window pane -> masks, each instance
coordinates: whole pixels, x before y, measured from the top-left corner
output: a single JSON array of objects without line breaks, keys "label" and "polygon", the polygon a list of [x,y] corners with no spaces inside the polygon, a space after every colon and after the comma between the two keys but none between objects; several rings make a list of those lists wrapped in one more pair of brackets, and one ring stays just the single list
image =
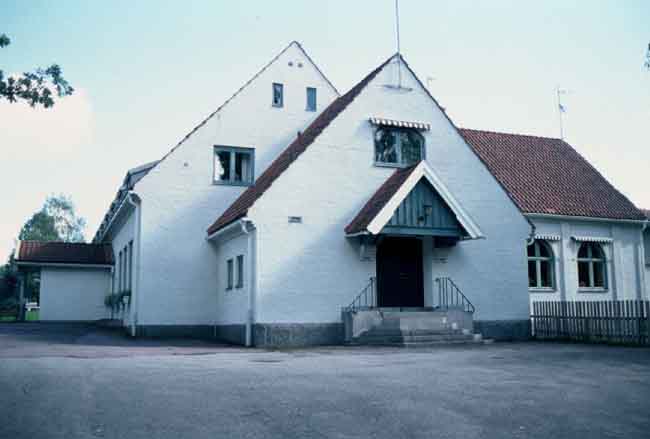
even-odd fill
[{"label": "window pane", "polygon": [[589,275],[589,263],[587,262],[578,262],[578,273],[579,287],[588,287],[590,286]]},{"label": "window pane", "polygon": [[533,244],[527,246],[527,256],[530,257],[534,257],[535,255],[535,245]]},{"label": "window pane", "polygon": [[422,137],[415,131],[401,131],[400,135],[402,158],[402,163],[407,165],[419,162],[422,158],[422,150],[423,144]]},{"label": "window pane", "polygon": [[605,286],[605,277],[604,272],[605,268],[605,264],[601,262],[595,262],[593,263],[594,275],[594,287],[599,287],[604,288]]},{"label": "window pane", "polygon": [[539,254],[541,257],[550,258],[551,256],[548,246],[544,241],[537,241],[536,243],[539,247]]},{"label": "window pane", "polygon": [[536,265],[536,261],[529,261],[528,264],[529,287],[537,287]]},{"label": "window pane", "polygon": [[248,172],[249,161],[248,154],[244,153],[239,153],[235,153],[235,171],[234,180],[239,182],[244,181],[248,181]]},{"label": "window pane", "polygon": [[216,153],[215,164],[215,179],[221,181],[229,181],[231,177],[230,176],[230,163],[231,155],[230,151],[220,151]]},{"label": "window pane", "polygon": [[307,90],[307,110],[310,111],[316,111],[316,88],[308,87]]},{"label": "window pane", "polygon": [[375,161],[382,163],[397,163],[397,137],[395,132],[387,129],[378,129],[375,135]]},{"label": "window pane", "polygon": [[275,83],[273,85],[273,106],[280,107],[284,106],[283,105],[283,84]]},{"label": "window pane", "polygon": [[233,287],[233,261],[234,260],[230,259],[227,262],[227,289],[232,289]]},{"label": "window pane", "polygon": [[237,255],[237,287],[239,288],[243,287],[244,279],[244,266],[243,268],[244,260],[243,255],[239,255],[238,257]]},{"label": "window pane", "polygon": [[588,243],[584,243],[580,246],[578,254],[578,258],[587,258],[589,257],[588,252],[588,248],[589,244]]},{"label": "window pane", "polygon": [[550,261],[540,261],[541,271],[541,287],[550,288],[552,287],[552,265]]},{"label": "window pane", "polygon": [[599,244],[595,243],[594,243],[590,246],[592,246],[592,258],[599,259],[605,259],[604,254],[602,248]]}]

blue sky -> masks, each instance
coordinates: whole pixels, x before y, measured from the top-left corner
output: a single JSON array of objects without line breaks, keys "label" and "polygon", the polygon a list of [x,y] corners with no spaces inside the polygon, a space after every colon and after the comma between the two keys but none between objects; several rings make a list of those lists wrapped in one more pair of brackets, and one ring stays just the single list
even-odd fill
[{"label": "blue sky", "polygon": [[[89,225],[87,235],[91,238],[127,169],[160,157],[206,115],[211,112],[292,40],[298,40],[342,93],[395,51],[393,0],[267,1],[24,1],[0,0],[0,31],[12,37],[12,45],[0,51],[0,69],[14,73],[57,62],[78,92],[49,111],[34,110],[18,105],[0,104],[0,184],[4,187],[3,214],[0,219],[0,255],[8,253],[21,225],[43,202],[47,193],[70,193]],[[557,84],[572,91],[566,97],[565,138],[638,205],[650,207],[648,176],[650,165],[650,72],[643,70],[644,51],[650,40],[650,1],[434,1],[400,0],[402,53],[424,82],[431,76],[430,89],[458,126],[557,137],[559,130],[554,91]]]}]

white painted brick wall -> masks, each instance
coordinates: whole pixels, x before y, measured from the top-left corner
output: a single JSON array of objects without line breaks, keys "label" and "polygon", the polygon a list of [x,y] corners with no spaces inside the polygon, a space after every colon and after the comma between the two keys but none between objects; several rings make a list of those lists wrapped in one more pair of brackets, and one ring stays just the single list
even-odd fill
[{"label": "white painted brick wall", "polygon": [[[562,241],[556,242],[550,242],[556,261],[555,267],[557,290],[552,293],[531,293],[531,302],[537,300],[561,300],[563,289],[565,301],[611,300],[615,298],[622,300],[631,300],[636,299],[643,282],[641,271],[639,249],[640,243],[639,234],[642,226],[615,222],[601,222],[573,219],[559,220],[561,219],[533,219],[538,234],[550,234],[562,236]],[[612,238],[612,243],[601,244],[607,258],[608,289],[604,292],[585,292],[578,289],[577,253],[580,244],[572,240],[570,236],[586,236]],[[561,257],[560,246],[563,251],[563,261]]]},{"label": "white painted brick wall", "polygon": [[41,283],[39,319],[45,321],[87,321],[108,318],[108,310],[104,305],[104,297],[109,292],[110,278],[110,272],[106,269],[77,268],[73,269],[61,268],[48,268],[44,267],[41,271]]},{"label": "white painted brick wall", "polygon": [[[246,322],[246,318],[248,310],[248,297],[250,285],[250,269],[247,249],[248,241],[247,235],[239,234],[238,236],[222,241],[219,244],[216,248],[217,254],[217,263],[214,269],[217,273],[217,285],[214,292],[217,304],[216,309],[216,324],[220,325],[233,324],[237,323],[240,324]],[[243,288],[237,288],[235,286],[230,290],[227,289],[227,260],[233,259],[233,284],[236,285],[237,280],[237,262],[236,260],[238,255],[244,255],[244,279]]]},{"label": "white painted brick wall", "polygon": [[[255,147],[255,168],[257,176],[293,140],[299,130],[303,130],[318,113],[306,112],[306,87],[316,87],[318,91],[318,108],[319,112],[336,97],[335,92],[310,63],[298,46],[293,45],[217,114],[139,182],[135,189],[142,199],[142,276],[139,294],[142,308],[139,313],[139,324],[211,324],[220,319],[217,300],[218,262],[216,250],[205,240],[208,227],[246,188],[212,184],[213,172],[213,145]],[[274,108],[271,104],[273,82],[284,83],[284,108]]]},{"label": "white painted brick wall", "polygon": [[[115,262],[113,277],[115,284],[114,292],[118,293],[118,278],[116,274],[119,269],[119,252],[123,250],[128,245],[130,241],[134,241],[135,233],[135,229],[136,219],[135,210],[131,208],[131,212],[115,224],[110,231],[111,235],[109,238],[112,246]],[[124,325],[131,325],[133,314],[135,311],[135,307],[133,304],[126,308],[123,307],[115,311],[111,317],[122,320]],[[133,272],[132,276],[135,278],[136,274],[135,270],[136,252],[135,242],[134,242],[133,253]],[[108,313],[110,317],[110,309]]]},{"label": "white painted brick wall", "polygon": [[[392,64],[384,70],[276,182],[248,213],[258,228],[259,287],[257,320],[261,322],[335,322],[340,320],[340,307],[348,305],[375,271],[375,262],[360,261],[355,241],[344,238],[344,227],[394,170],[373,166],[373,131],[367,120],[371,116],[430,123],[433,129],[426,133],[427,161],[480,226],[488,239],[461,243],[448,252],[447,264],[435,264],[429,259],[426,263],[432,265],[425,270],[431,277],[450,275],[477,307],[477,319],[525,319],[529,316],[525,246],[525,240],[530,232],[529,225],[495,180],[411,75],[404,75],[403,83],[414,91],[406,93],[385,88],[383,84],[394,83],[395,68]],[[288,224],[287,216],[303,216],[303,224]]]}]

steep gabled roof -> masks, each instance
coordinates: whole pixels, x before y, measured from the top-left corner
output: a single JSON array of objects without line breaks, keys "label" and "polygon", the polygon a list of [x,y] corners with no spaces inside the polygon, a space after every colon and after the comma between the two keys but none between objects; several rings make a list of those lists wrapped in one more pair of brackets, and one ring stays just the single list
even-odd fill
[{"label": "steep gabled roof", "polygon": [[[245,83],[229,98],[215,110],[206,117],[168,151],[161,159],[133,169],[129,171],[131,173],[140,168],[146,168],[144,172],[138,174],[137,179],[134,179],[128,190],[132,190],[137,182],[139,181],[161,162],[176,150],[194,134],[225,107],[248,86],[264,72],[290,48],[294,45],[299,49],[325,81],[330,86],[337,96],[340,95],[338,91],[313,60],[298,41],[292,41],[280,52],[266,64]],[[115,199],[112,203],[92,241],[97,241],[104,227],[109,224],[117,208],[125,195],[122,189],[124,185],[120,188]],[[125,180],[129,177],[128,172]]]},{"label": "steep gabled roof", "polygon": [[110,244],[98,244],[55,242],[29,241],[19,241],[17,246],[15,259],[17,263],[46,264],[101,265],[113,265],[114,263],[112,248]]},{"label": "steep gabled roof", "polygon": [[460,204],[426,161],[422,160],[418,164],[402,169],[397,170],[382,184],[352,221],[345,229],[347,235],[362,233],[378,234],[389,221],[400,204],[422,179],[426,179],[457,219],[468,239],[478,239],[484,237],[482,231]]},{"label": "steep gabled roof", "polygon": [[111,221],[117,212],[117,210],[129,191],[133,189],[137,183],[155,167],[159,161],[153,161],[148,163],[138,166],[129,170],[125,176],[123,182],[118,191],[108,210],[105,214],[103,219],[93,239],[93,242],[98,242],[100,234]]},{"label": "steep gabled roof", "polygon": [[645,216],[631,201],[611,185],[595,168],[567,143],[560,139],[465,129],[460,129],[461,134],[509,194],[523,213],[529,213],[614,219],[644,220]]},{"label": "steep gabled roof", "polygon": [[339,114],[345,110],[371,81],[396,55],[388,59],[364,78],[349,91],[335,100],[282,152],[249,188],[238,197],[214,223],[207,230],[208,234],[212,234],[227,225],[245,216],[252,206],[273,183],[317,138],[322,132]]},{"label": "steep gabled roof", "polygon": [[413,165],[408,167],[395,170],[387,180],[383,183],[349,224],[345,227],[345,233],[349,235],[366,232],[367,227],[370,223],[386,205],[413,172],[417,165]]}]

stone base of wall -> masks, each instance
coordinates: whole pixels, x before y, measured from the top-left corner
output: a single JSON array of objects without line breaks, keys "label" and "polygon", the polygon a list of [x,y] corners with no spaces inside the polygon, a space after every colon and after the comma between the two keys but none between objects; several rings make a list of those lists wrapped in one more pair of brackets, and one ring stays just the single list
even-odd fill
[{"label": "stone base of wall", "polygon": [[343,344],[344,338],[344,329],[342,323],[296,323],[282,324],[266,323],[266,324],[254,324],[254,343],[256,347],[271,348],[297,347],[323,345],[338,345]]},{"label": "stone base of wall", "polygon": [[524,341],[532,339],[531,330],[531,324],[530,320],[479,320],[473,322],[474,333],[482,333],[483,338],[492,339],[499,341]]},{"label": "stone base of wall", "polygon": [[[169,338],[182,337],[202,339],[214,339],[214,326],[208,325],[138,325],[136,328],[136,337]],[[129,327],[124,328],[129,332]]]},{"label": "stone base of wall", "polygon": [[216,340],[231,344],[240,345],[245,345],[246,337],[246,325],[242,324],[232,324],[228,325],[218,325],[213,327],[214,331],[214,337]]}]

